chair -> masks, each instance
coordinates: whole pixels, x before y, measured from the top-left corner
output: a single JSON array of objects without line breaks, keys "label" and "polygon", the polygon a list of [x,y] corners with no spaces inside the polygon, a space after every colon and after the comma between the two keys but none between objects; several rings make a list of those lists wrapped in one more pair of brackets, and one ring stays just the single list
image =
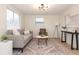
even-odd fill
[{"label": "chair", "polygon": [[39,42],[40,38],[41,40],[45,40],[46,45],[47,45],[48,35],[48,33],[47,33],[45,28],[40,28],[39,35],[36,37],[38,40],[38,46],[40,41]]},{"label": "chair", "polygon": [[47,33],[45,28],[40,28],[39,35],[42,36],[48,36],[48,33]]}]

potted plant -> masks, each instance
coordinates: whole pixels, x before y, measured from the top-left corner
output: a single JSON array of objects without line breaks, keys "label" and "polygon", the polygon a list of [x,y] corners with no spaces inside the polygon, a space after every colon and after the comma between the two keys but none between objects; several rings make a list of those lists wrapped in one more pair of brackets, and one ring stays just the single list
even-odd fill
[{"label": "potted plant", "polygon": [[7,40],[9,38],[5,35],[2,35],[1,37],[1,41]]}]

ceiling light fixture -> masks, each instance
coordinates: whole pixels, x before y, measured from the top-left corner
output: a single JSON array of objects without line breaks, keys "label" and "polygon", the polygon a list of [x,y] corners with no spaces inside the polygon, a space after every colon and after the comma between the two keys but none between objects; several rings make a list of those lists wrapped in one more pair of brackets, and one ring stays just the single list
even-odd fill
[{"label": "ceiling light fixture", "polygon": [[40,6],[38,6],[39,10],[44,11],[48,9],[48,5],[44,4],[40,4]]}]

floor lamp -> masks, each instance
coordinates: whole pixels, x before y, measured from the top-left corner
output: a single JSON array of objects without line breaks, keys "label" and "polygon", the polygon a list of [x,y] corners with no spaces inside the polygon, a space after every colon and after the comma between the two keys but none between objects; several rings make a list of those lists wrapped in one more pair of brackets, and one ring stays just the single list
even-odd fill
[{"label": "floor lamp", "polygon": [[59,38],[59,26],[61,25],[55,25],[53,36],[54,38],[55,34],[57,34],[57,38]]}]

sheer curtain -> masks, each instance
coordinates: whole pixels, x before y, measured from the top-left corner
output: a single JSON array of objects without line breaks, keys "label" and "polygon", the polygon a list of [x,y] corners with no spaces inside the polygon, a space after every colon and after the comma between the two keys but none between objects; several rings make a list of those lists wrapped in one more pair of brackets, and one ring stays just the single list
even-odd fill
[{"label": "sheer curtain", "polygon": [[19,29],[20,27],[20,22],[19,15],[16,13],[10,10],[7,10],[7,27],[8,31],[10,29]]}]

